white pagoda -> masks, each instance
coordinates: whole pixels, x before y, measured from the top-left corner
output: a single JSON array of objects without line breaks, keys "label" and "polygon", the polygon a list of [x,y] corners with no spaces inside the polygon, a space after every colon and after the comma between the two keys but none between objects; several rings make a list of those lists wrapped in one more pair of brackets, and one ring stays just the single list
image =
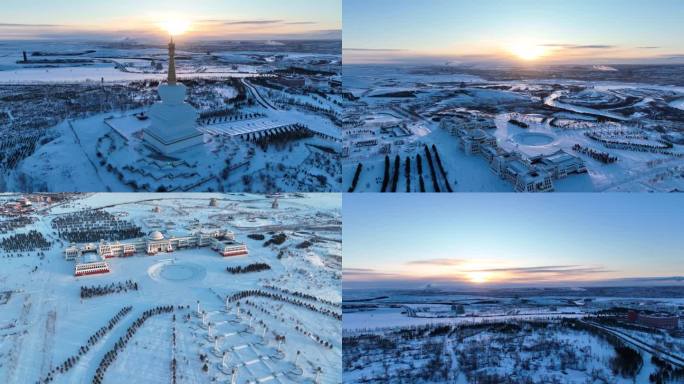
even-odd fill
[{"label": "white pagoda", "polygon": [[196,127],[198,113],[192,106],[185,102],[187,88],[176,81],[175,58],[175,44],[172,36],[169,46],[169,55],[168,78],[167,84],[161,84],[157,89],[162,101],[153,105],[150,109],[149,114],[151,125],[143,130],[143,141],[165,155],[170,155],[190,147],[203,144],[204,140],[203,135]]}]

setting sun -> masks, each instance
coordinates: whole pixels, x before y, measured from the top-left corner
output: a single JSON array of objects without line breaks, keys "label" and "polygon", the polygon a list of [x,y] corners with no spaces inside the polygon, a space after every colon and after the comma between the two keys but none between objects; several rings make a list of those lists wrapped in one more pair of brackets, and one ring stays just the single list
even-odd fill
[{"label": "setting sun", "polygon": [[489,281],[489,273],[485,272],[472,271],[474,272],[468,272],[468,279],[473,283],[478,284],[485,283]]},{"label": "setting sun", "polygon": [[514,45],[509,48],[509,51],[514,55],[521,59],[526,61],[530,61],[538,59],[543,56],[547,55],[547,51],[544,47],[536,45],[519,43]]},{"label": "setting sun", "polygon": [[184,33],[188,30],[190,26],[190,22],[182,20],[175,19],[173,20],[167,20],[159,24],[161,28],[168,32],[170,35],[175,36],[180,35]]}]

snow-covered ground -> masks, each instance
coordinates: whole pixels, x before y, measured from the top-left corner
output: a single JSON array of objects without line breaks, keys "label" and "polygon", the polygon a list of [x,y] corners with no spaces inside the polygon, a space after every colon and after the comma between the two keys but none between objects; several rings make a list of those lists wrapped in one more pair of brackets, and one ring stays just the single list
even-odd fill
[{"label": "snow-covered ground", "polygon": [[[339,120],[342,115],[341,90],[339,83],[341,69],[340,56],[329,52],[335,45],[324,42],[262,44],[255,42],[240,44],[229,42],[185,43],[177,52],[177,74],[180,82],[187,85],[189,92],[187,100],[200,114],[196,127],[205,133],[204,144],[176,154],[171,158],[163,158],[142,141],[142,130],[151,123],[139,115],[148,113],[152,104],[158,102],[157,87],[167,76],[168,54],[163,47],[105,42],[0,42],[0,144],[0,191],[100,191],[105,192],[154,191],[217,191],[266,193],[283,192],[339,192],[342,180],[340,161],[341,139]],[[244,50],[247,46],[264,50]],[[22,51],[26,51],[27,61],[23,60]]]},{"label": "snow-covered ground", "polygon": [[664,383],[679,383],[684,376],[684,357],[682,332],[643,326],[626,320],[624,307],[645,309],[668,308],[676,313],[681,311],[680,286],[660,290],[662,297],[615,297],[616,292],[631,293],[637,296],[660,291],[656,286],[646,289],[620,287],[613,290],[609,288],[549,291],[544,295],[535,295],[535,290],[464,292],[357,289],[344,292],[343,380],[347,383],[379,383],[388,381],[426,383],[452,382],[457,383],[486,382],[509,383],[571,383],[604,382],[619,383],[648,382],[651,375],[675,371]]},{"label": "snow-covered ground", "polygon": [[[0,250],[0,383],[34,383],[51,376],[54,383],[91,382],[101,361],[145,310],[170,304],[174,311],[153,316],[143,323],[110,365],[104,376],[104,383],[138,382],[153,383],[172,383],[172,361],[175,357],[177,383],[194,383],[229,380],[232,368],[237,367],[238,382],[313,382],[320,367],[321,382],[338,383],[341,376],[341,321],[317,309],[340,314],[341,288],[341,197],[334,194],[281,195],[278,199],[278,207],[272,208],[273,198],[261,195],[167,194],[84,194],[55,195],[49,203],[38,197],[28,196],[34,203],[31,208],[10,217],[5,210],[0,218],[0,242],[10,236],[38,231],[51,244],[42,250]],[[143,232],[159,230],[167,234],[192,232],[201,229],[230,229],[249,249],[249,256],[224,258],[209,248],[188,249],[151,256],[137,253],[134,257],[108,259],[112,271],[108,274],[74,278],[74,261],[65,261],[64,249],[69,243],[57,233],[52,225],[54,219],[75,213],[84,214],[100,209],[139,226]],[[80,298],[81,286],[102,286],[129,281],[134,281],[139,289],[90,298]],[[307,306],[265,297],[246,297],[226,304],[226,298],[237,293],[257,289],[295,299]],[[84,351],[79,349],[127,305],[133,307]],[[228,273],[226,267],[246,266],[255,263],[269,264],[271,270],[237,274]],[[198,301],[212,327],[210,332],[196,312]],[[1,195],[0,203],[4,206],[20,199],[21,195]],[[264,245],[273,235],[285,234],[284,243]],[[223,352],[228,352],[227,374],[220,369]],[[9,230],[16,217],[29,219]],[[219,337],[217,352],[209,332]],[[285,336],[280,346],[275,337]],[[301,299],[292,294],[311,295]]]},{"label": "snow-covered ground", "polygon": [[[23,161],[7,176],[5,191],[104,191],[123,192],[156,191],[163,185],[165,190],[194,191],[214,190],[267,192],[288,191],[337,191],[339,174],[338,156],[318,149],[339,146],[328,139],[316,136],[265,149],[232,134],[241,126],[214,125],[201,127],[206,132],[204,145],[191,148],[178,155],[175,162],[155,161],[154,153],[136,136],[149,122],[138,120],[132,115],[140,111],[134,110],[119,114],[99,114],[82,120],[64,122],[53,129],[56,139],[38,148],[34,154]],[[306,120],[288,116],[290,120],[283,120],[282,116],[254,123],[262,128],[287,126],[296,123],[314,123],[321,130],[334,128],[310,115]],[[123,140],[119,132],[131,134],[131,140]],[[122,177],[111,169],[122,171],[126,175]],[[108,125],[105,119],[113,117]]]},{"label": "snow-covered ground", "polygon": [[[578,157],[585,163],[588,172],[552,181],[556,192],[644,191],[666,192],[684,189],[681,172],[684,167],[684,141],[677,139],[684,117],[682,110],[684,87],[648,83],[648,77],[642,83],[610,80],[572,80],[572,72],[566,80],[560,67],[550,78],[541,77],[519,80],[496,80],[467,74],[472,68],[464,67],[461,74],[458,67],[374,66],[348,65],[343,70],[345,90],[354,97],[348,104],[343,146],[343,174],[345,191],[352,185],[358,166],[363,165],[354,192],[381,192],[384,176],[384,156],[390,156],[392,176],[396,155],[401,158],[397,192],[420,192],[417,166],[417,154],[425,161],[424,146],[436,147],[447,175],[443,181],[440,174],[437,183],[443,192],[447,180],[454,192],[509,192],[514,186],[493,172],[485,158],[478,154],[469,155],[464,152],[460,138],[440,126],[442,119],[455,117],[463,126],[472,122],[483,122],[487,133],[495,136],[499,147],[526,157],[562,150]],[[609,156],[618,157],[616,162],[606,164],[587,154],[574,150],[575,145]],[[622,148],[589,138],[586,134],[594,134],[638,146]],[[431,172],[423,165],[423,175],[426,192],[434,191]],[[501,76],[508,79],[515,70],[490,70],[491,77]],[[618,76],[602,67],[595,69],[594,76]],[[523,133],[544,134],[544,141],[529,142],[532,137]],[[512,119],[524,122],[527,128],[511,124]],[[655,66],[649,70],[657,77],[659,68]],[[653,151],[649,146],[663,148]]]},{"label": "snow-covered ground", "polygon": [[[151,73],[123,72],[113,66],[99,66],[97,67],[84,67],[36,68],[14,70],[0,71],[0,83],[13,84],[49,82],[47,83],[62,82],[122,82],[140,80],[162,80],[166,78],[166,73]],[[192,73],[178,72],[178,76],[184,78],[205,78],[228,77],[240,77],[255,76],[251,73],[227,72]]]}]

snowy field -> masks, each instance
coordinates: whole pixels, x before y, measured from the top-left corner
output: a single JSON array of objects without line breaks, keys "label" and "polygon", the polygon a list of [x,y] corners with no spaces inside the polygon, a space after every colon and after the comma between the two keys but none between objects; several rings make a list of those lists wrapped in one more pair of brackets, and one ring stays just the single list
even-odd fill
[{"label": "snowy field", "polygon": [[[681,314],[681,286],[666,287],[631,288],[627,287],[547,290],[545,295],[534,289],[467,292],[391,290],[345,290],[343,324],[344,332],[343,379],[345,383],[379,383],[388,381],[426,383],[462,383],[485,382],[508,383],[572,383],[605,382],[615,383],[652,382],[658,378],[664,383],[681,383],[684,378],[683,332],[648,327],[625,320],[626,308],[668,310]],[[632,293],[634,297],[618,297],[620,293]]]},{"label": "snowy field", "polygon": [[[582,323],[574,320],[557,320],[546,322],[517,320],[506,322],[459,326],[450,325],[407,328],[371,335],[345,336],[344,382],[353,383],[365,382],[380,383],[386,380],[428,383],[450,382],[457,383],[487,382],[508,383],[571,383],[604,382],[618,383],[649,382],[649,375],[658,373],[658,367],[650,360],[652,355],[644,353],[633,363],[629,352],[623,352],[619,344],[614,345],[589,328],[583,328]],[[676,378],[663,382],[675,383],[680,381]],[[632,364],[637,364],[638,368],[632,370]]]},{"label": "snowy field", "polygon": [[[238,382],[307,382],[338,383],[341,376],[341,286],[341,197],[335,194],[281,195],[273,208],[274,198],[259,195],[183,194],[139,194],[80,194],[54,195],[50,203],[35,194],[26,196],[34,203],[29,207],[15,208],[22,195],[1,195],[0,236],[0,330],[0,382],[48,382],[61,383],[92,382],[102,361],[108,361],[102,383],[140,382],[151,383],[229,382],[235,368]],[[139,227],[143,234],[156,230],[169,234],[228,228],[249,250],[249,255],[224,258],[210,248],[185,249],[148,256],[141,252],[131,257],[107,259],[111,273],[74,278],[74,261],[65,261],[64,248],[70,244],[54,227],[55,220],[76,215],[87,217],[101,211]],[[114,286],[130,281],[136,289],[111,291],[107,294],[83,297],[81,289]],[[233,274],[226,269],[252,265],[266,264],[271,269]],[[108,358],[120,339],[133,327],[135,331],[113,360]],[[171,309],[145,317],[145,311],[169,305]],[[255,290],[268,296],[244,294]],[[102,236],[112,236],[114,232],[105,231]],[[264,244],[276,236],[279,240]]]},{"label": "snowy field", "polygon": [[180,44],[177,53],[177,76],[188,88],[187,102],[199,112],[197,126],[204,134],[204,144],[175,153],[170,157],[162,156],[143,141],[143,129],[151,124],[147,114],[158,100],[157,85],[167,77],[168,53],[163,46],[105,42],[23,42],[0,42],[0,134],[0,191],[50,191],[154,192],[171,191],[206,192],[219,191],[264,193],[285,192],[322,192],[339,191],[342,180],[340,161],[342,100],[339,84],[341,65],[333,42],[265,43],[203,42]]},{"label": "snowy field", "polygon": [[[151,73],[123,72],[113,66],[98,66],[100,67],[85,68],[81,67],[73,68],[51,68],[45,69],[35,68],[15,70],[0,71],[0,83],[11,84],[33,83],[50,82],[48,83],[61,82],[67,83],[74,82],[125,82],[139,80],[163,80],[167,77],[165,73]],[[241,77],[254,76],[254,73],[224,72],[215,72],[203,73],[189,72],[185,73],[179,70],[178,76],[184,78],[205,78],[228,77]]]}]

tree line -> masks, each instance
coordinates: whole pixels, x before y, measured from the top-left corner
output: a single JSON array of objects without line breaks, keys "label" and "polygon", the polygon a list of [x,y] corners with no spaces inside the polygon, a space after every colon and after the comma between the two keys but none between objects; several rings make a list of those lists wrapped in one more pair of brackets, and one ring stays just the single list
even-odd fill
[{"label": "tree line", "polygon": [[226,269],[228,273],[235,274],[241,274],[248,273],[259,272],[272,269],[269,264],[263,263],[253,263],[246,266],[242,266],[228,267]]},{"label": "tree line", "polygon": [[131,312],[133,306],[128,306],[123,308],[109,320],[109,322],[88,338],[87,342],[79,348],[78,354],[75,354],[69,357],[61,364],[52,369],[45,378],[38,381],[38,383],[49,383],[53,381],[57,373],[67,373],[80,359],[84,355],[96,344],[114,328],[119,321],[129,313]]},{"label": "tree line", "polygon": [[287,303],[319,313],[333,318],[337,320],[342,320],[342,315],[326,308],[321,308],[301,300],[293,299],[284,295],[265,291],[258,289],[250,290],[241,291],[235,294],[231,295],[228,299],[229,302],[235,302],[248,297],[261,297],[273,300]]},{"label": "tree line", "polygon": [[39,250],[48,251],[52,244],[39,232],[35,230],[32,230],[27,233],[19,233],[8,236],[0,241],[0,248],[8,252],[23,252]]},{"label": "tree line", "polygon": [[149,318],[158,315],[170,313],[174,311],[174,306],[159,306],[146,311],[137,319],[133,323],[127,330],[125,334],[119,338],[112,349],[106,353],[100,362],[92,380],[92,384],[101,384],[104,380],[104,376],[109,367],[114,363],[120,351],[124,350],[128,343]]},{"label": "tree line", "polygon": [[81,286],[80,293],[81,299],[85,299],[117,293],[124,293],[130,291],[138,291],[138,283],[131,280],[126,280],[128,281],[122,282],[112,283],[107,285],[101,286]]},{"label": "tree line", "polygon": [[271,285],[265,285],[265,287],[285,294],[309,300],[314,301],[333,306],[339,306],[339,304],[329,300],[324,299],[305,293],[297,291],[290,290],[286,288],[281,288]]},{"label": "tree line", "polygon": [[583,147],[579,144],[575,144],[572,148],[574,151],[579,152],[585,154],[589,156],[595,160],[599,161],[605,164],[610,164],[614,163],[618,161],[618,157],[609,155],[609,153],[597,151],[591,148]]}]

